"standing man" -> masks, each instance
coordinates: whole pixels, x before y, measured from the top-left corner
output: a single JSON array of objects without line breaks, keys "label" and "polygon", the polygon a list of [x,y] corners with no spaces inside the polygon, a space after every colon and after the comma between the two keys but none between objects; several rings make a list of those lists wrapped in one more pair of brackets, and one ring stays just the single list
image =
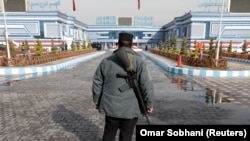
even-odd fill
[{"label": "standing man", "polygon": [[65,42],[65,51],[67,51],[67,46],[68,48],[67,42]]},{"label": "standing man", "polygon": [[22,42],[21,49],[24,56],[25,56],[25,46],[24,42]]},{"label": "standing man", "polygon": [[115,53],[120,50],[124,50],[128,58],[134,58],[130,61],[131,69],[136,73],[136,77],[138,84],[138,86],[141,91],[142,96],[145,103],[146,111],[148,113],[153,113],[154,95],[154,90],[152,81],[151,76],[148,69],[146,64],[143,60],[139,54],[132,50],[133,35],[126,33],[119,33],[118,48],[114,53],[108,57],[102,60],[95,72],[92,85],[93,101],[95,105],[96,109],[98,109],[100,113],[105,115],[105,125],[103,137],[103,141],[114,141],[118,128],[120,132],[119,137],[119,141],[131,141],[133,134],[138,118],[142,116],[142,112],[140,109],[138,101],[134,91],[129,85],[127,79],[123,77],[119,77],[118,74],[127,74],[126,68],[121,60]]},{"label": "standing man", "polygon": [[62,42],[60,46],[60,50],[63,51],[64,51],[65,45],[64,44],[66,43]]}]

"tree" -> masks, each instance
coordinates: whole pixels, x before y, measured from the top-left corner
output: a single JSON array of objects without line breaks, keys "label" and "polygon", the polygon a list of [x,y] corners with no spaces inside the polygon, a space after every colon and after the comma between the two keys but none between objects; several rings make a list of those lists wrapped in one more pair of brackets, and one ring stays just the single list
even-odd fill
[{"label": "tree", "polygon": [[247,43],[245,39],[242,47],[242,54],[248,54],[247,49]]},{"label": "tree", "polygon": [[230,40],[228,48],[228,53],[232,53],[232,40]]},{"label": "tree", "polygon": [[86,49],[86,42],[87,41],[83,40],[82,49]]},{"label": "tree", "polygon": [[167,43],[167,52],[169,53],[171,50],[171,40],[169,35]]},{"label": "tree", "polygon": [[79,40],[77,43],[77,50],[80,50],[81,46]]},{"label": "tree", "polygon": [[184,36],[182,41],[182,45],[180,53],[182,55],[187,55],[186,46],[186,37]]},{"label": "tree", "polygon": [[195,39],[194,44],[194,51],[193,58],[199,58],[199,54],[197,42]]},{"label": "tree", "polygon": [[[11,57],[15,57],[16,53],[15,44],[14,45],[13,41],[9,40],[8,43],[9,41],[9,50],[10,48],[9,52],[10,50],[10,55]],[[7,50],[6,53],[7,54]],[[7,56],[8,55],[6,55],[6,56]]]},{"label": "tree", "polygon": [[163,48],[163,44],[162,41],[160,41],[159,48],[159,49],[161,52]]},{"label": "tree", "polygon": [[222,51],[223,45],[222,47],[222,42],[220,42],[219,51],[219,57],[220,59],[222,55]]},{"label": "tree", "polygon": [[210,39],[209,48],[209,52],[208,53],[210,58],[215,58],[215,52],[214,39],[212,36]]},{"label": "tree", "polygon": [[42,44],[40,40],[38,38],[35,45],[36,52],[35,53],[36,56],[41,56],[42,54]]},{"label": "tree", "polygon": [[178,46],[177,43],[177,38],[178,40],[177,36],[175,36],[174,43],[173,53],[178,54],[179,52],[177,46]]},{"label": "tree", "polygon": [[24,44],[24,49],[28,51],[29,49],[30,51],[30,47],[28,42],[26,38]]},{"label": "tree", "polygon": [[75,44],[73,40],[71,43],[71,51],[75,51]]},{"label": "tree", "polygon": [[92,48],[91,42],[92,41],[88,40],[87,48],[90,49]]},{"label": "tree", "polygon": [[54,44],[54,39],[52,37],[51,42],[51,52],[52,54],[56,54],[56,50],[57,50],[56,46]]},{"label": "tree", "polygon": [[166,41],[163,45],[163,47],[164,53],[167,49],[167,43]]}]

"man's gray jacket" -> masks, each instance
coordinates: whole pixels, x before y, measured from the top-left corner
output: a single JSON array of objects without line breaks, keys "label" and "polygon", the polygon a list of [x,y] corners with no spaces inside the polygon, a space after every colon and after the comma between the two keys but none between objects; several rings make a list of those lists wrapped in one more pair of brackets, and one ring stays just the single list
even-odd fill
[{"label": "man's gray jacket", "polygon": [[[135,95],[133,88],[128,89],[122,92],[118,89],[125,84],[127,84],[127,80],[124,78],[117,77],[117,74],[127,74],[122,63],[116,55],[112,53],[112,55],[102,60],[95,72],[92,85],[93,101],[95,104],[99,104],[99,112],[108,116],[119,118],[123,118],[128,119],[139,117],[142,115],[139,106],[138,101]],[[133,67],[133,71],[135,71],[137,75],[138,84],[140,88],[142,96],[144,97],[145,103],[146,108],[153,107],[154,101],[154,90],[152,82],[151,77],[146,64],[141,57],[135,52],[131,49],[126,47],[126,52],[129,57],[134,56]]]}]

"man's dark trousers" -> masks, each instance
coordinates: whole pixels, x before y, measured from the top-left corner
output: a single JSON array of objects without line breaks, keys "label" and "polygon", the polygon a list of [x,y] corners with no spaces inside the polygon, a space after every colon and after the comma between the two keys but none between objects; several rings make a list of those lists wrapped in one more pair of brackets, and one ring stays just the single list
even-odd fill
[{"label": "man's dark trousers", "polygon": [[133,134],[135,126],[137,122],[138,118],[128,119],[115,118],[113,117],[105,116],[105,125],[103,139],[102,141],[114,141],[115,139],[116,134],[119,128],[120,131],[119,140],[120,141],[131,141]]}]

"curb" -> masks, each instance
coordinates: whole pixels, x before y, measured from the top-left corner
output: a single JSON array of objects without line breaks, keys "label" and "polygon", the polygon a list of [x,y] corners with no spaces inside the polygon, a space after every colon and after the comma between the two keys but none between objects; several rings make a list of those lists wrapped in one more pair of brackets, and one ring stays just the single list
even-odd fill
[{"label": "curb", "polygon": [[242,59],[238,58],[226,57],[228,60],[237,62],[250,63],[250,60],[248,59]]},{"label": "curb", "polygon": [[72,67],[80,62],[84,62],[96,57],[97,57],[105,53],[105,51],[101,51],[96,53],[88,55],[75,59],[61,63],[52,65],[42,66],[36,66],[18,67],[14,67],[0,68],[0,76],[6,77],[5,78],[6,81],[15,79],[22,80],[29,78],[52,73],[62,69],[68,68]]},{"label": "curb", "polygon": [[208,77],[229,77],[227,78],[234,77],[245,77],[250,76],[250,70],[234,71],[229,71],[211,70],[206,70],[192,69],[176,67],[169,65],[163,62],[163,61],[156,58],[147,54],[148,53],[143,52],[144,55],[151,60],[157,64],[161,67],[166,71],[173,73],[179,74],[183,74],[191,76]]}]

